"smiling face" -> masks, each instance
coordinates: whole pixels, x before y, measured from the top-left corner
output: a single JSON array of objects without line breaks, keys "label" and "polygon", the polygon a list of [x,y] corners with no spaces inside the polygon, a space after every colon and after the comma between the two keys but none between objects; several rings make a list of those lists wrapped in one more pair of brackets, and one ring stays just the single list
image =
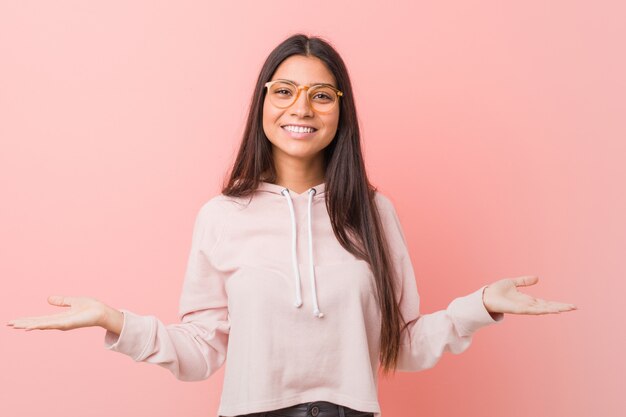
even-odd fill
[{"label": "smiling face", "polygon": [[[339,103],[328,113],[323,114],[315,112],[308,103],[306,92],[302,90],[296,102],[287,108],[278,108],[271,103],[267,93],[263,105],[263,128],[266,136],[272,144],[274,159],[277,166],[293,166],[293,162],[304,163],[312,168],[321,169],[323,158],[322,150],[333,140],[337,130],[339,118]],[[282,62],[276,70],[271,80],[282,79],[290,80],[299,85],[327,83],[337,87],[336,81],[333,75],[320,58],[293,55]],[[304,125],[317,129],[311,133],[292,133],[283,127],[289,125]]]}]

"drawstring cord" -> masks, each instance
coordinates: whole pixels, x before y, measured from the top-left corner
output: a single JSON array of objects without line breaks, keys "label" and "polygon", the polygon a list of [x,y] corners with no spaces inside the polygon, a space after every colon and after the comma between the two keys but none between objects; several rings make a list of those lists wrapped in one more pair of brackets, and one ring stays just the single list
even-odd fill
[{"label": "drawstring cord", "polygon": [[[286,197],[291,216],[292,234],[292,262],[294,271],[296,298],[294,305],[297,309],[302,305],[301,290],[301,283],[298,265],[297,252],[297,228],[294,209],[290,194],[288,189],[284,188],[280,193]],[[313,197],[316,193],[315,187],[308,190],[308,225],[309,257],[309,273],[314,307],[313,314],[320,319],[325,315],[320,310],[318,304],[316,287],[314,270],[313,253],[312,228],[312,205]]]}]

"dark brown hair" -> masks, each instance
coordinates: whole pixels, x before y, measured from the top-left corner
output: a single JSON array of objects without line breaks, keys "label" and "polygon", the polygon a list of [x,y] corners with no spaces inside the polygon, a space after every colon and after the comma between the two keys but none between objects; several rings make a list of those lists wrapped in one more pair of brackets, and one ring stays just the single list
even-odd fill
[{"label": "dark brown hair", "polygon": [[377,290],[375,295],[381,311],[380,364],[385,375],[391,370],[395,371],[399,349],[401,332],[407,328],[395,298],[395,281],[389,251],[374,198],[376,188],[369,183],[363,162],[359,129],[353,92],[347,69],[341,57],[328,42],[318,37],[301,34],[294,34],[282,42],[270,53],[262,67],[256,83],[241,144],[234,163],[222,191],[225,196],[238,197],[251,195],[262,180],[274,183],[276,175],[272,154],[272,145],[263,131],[262,114],[266,90],[263,85],[270,80],[277,68],[284,60],[293,55],[314,56],[322,60],[335,77],[338,87],[344,94],[340,100],[340,114],[336,135],[324,151],[326,205],[335,236],[343,247],[358,258],[368,262],[375,277]]}]

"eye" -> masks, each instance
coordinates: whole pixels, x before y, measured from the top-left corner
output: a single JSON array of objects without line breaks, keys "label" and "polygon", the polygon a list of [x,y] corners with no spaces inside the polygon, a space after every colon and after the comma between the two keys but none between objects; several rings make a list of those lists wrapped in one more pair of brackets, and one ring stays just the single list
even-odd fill
[{"label": "eye", "polygon": [[291,93],[289,90],[285,89],[277,89],[279,90],[275,90],[275,93],[280,95],[284,95],[282,93],[292,94]]},{"label": "eye", "polygon": [[331,99],[331,98],[328,94],[324,93],[316,93],[314,97],[314,98],[320,96],[322,97],[320,98],[327,99]]}]

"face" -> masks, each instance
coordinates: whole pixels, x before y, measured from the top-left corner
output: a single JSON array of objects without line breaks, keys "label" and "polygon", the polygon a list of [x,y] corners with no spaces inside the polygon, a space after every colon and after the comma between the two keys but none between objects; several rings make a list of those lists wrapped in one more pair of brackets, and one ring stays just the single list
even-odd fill
[{"label": "face", "polygon": [[[332,141],[337,130],[339,118],[339,103],[337,103],[329,113],[321,114],[314,111],[308,103],[306,91],[302,90],[297,100],[288,108],[278,108],[271,103],[267,94],[263,106],[263,127],[265,134],[273,146],[274,158],[294,158],[304,161],[308,161],[318,158],[323,158],[322,150]],[[294,55],[284,60],[276,70],[271,80],[280,79],[286,79],[294,82],[298,85],[325,83],[338,87],[333,75],[319,58]],[[316,129],[313,133],[304,135],[293,134],[283,127],[290,124],[305,125]]]}]

